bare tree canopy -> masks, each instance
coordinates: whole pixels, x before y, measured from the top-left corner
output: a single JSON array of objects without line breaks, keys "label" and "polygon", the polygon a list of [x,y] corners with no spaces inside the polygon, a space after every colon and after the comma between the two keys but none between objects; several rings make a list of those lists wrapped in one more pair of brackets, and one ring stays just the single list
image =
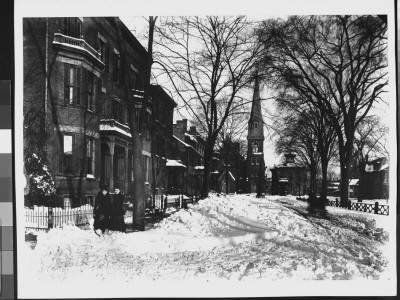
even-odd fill
[{"label": "bare tree canopy", "polygon": [[213,16],[204,18],[196,17],[166,18],[158,28],[154,54],[155,60],[154,68],[158,68],[162,75],[166,75],[174,85],[175,93],[184,106],[193,116],[195,120],[204,124],[206,135],[205,155],[204,159],[205,169],[202,192],[202,197],[208,196],[210,166],[212,152],[219,134],[229,116],[237,112],[249,100],[243,94],[244,90],[249,86],[257,59],[261,52],[261,46],[258,42],[251,24],[243,17],[227,17]]},{"label": "bare tree canopy", "polygon": [[265,56],[265,66],[282,86],[303,96],[309,103],[318,108],[324,113],[328,125],[335,129],[338,139],[338,143],[341,166],[341,180],[342,201],[347,202],[348,174],[353,147],[355,130],[377,102],[383,101],[382,96],[388,83],[387,58],[387,39],[386,34],[387,24],[378,17],[370,16],[294,16],[284,20],[268,20],[263,23],[259,32],[260,40],[264,42]]}]

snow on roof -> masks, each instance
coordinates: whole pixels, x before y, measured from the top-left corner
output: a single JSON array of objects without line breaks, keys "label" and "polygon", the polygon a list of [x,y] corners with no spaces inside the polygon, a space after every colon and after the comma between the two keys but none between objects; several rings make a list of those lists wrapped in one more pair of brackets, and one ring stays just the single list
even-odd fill
[{"label": "snow on roof", "polygon": [[195,166],[194,169],[197,170],[204,170],[204,166]]},{"label": "snow on roof", "polygon": [[189,137],[192,141],[197,141],[197,140],[193,135],[186,133],[184,135]]},{"label": "snow on roof", "polygon": [[192,146],[188,144],[183,141],[174,135],[173,136],[177,141],[181,143],[187,147],[191,147]]},{"label": "snow on roof", "polygon": [[174,160],[167,160],[166,165],[168,167],[181,167],[186,168],[186,166],[185,165],[180,162],[182,161]]},{"label": "snow on roof", "polygon": [[279,182],[288,182],[288,179],[286,178],[283,178],[279,179]]},{"label": "snow on roof", "polygon": [[100,131],[115,131],[120,133],[128,137],[131,137],[131,134],[124,130],[125,129],[120,128],[117,126],[111,126],[107,124],[100,124]]},{"label": "snow on roof", "polygon": [[349,185],[357,185],[359,181],[359,179],[351,179],[349,183]]}]

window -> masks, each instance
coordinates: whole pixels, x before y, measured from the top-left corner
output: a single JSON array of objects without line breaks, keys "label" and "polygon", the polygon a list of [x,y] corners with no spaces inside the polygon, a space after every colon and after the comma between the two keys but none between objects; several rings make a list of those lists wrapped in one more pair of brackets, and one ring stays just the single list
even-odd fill
[{"label": "window", "polygon": [[60,158],[59,165],[59,169],[60,173],[68,174],[73,173],[73,155],[74,141],[74,137],[71,135],[64,135],[63,138],[61,148]]},{"label": "window", "polygon": [[253,154],[254,153],[258,153],[260,149],[259,148],[259,143],[257,142],[253,142],[252,147]]},{"label": "window", "polygon": [[119,52],[116,50],[114,50],[113,58],[114,56],[113,63],[114,61],[113,70],[113,79],[116,84],[121,84],[121,60]]},{"label": "window", "polygon": [[106,116],[107,112],[106,95],[106,89],[102,87],[102,84],[100,80],[99,85],[99,91],[100,97],[98,106],[99,108],[99,112],[103,115],[101,116]]},{"label": "window", "polygon": [[99,44],[100,56],[101,61],[105,64],[105,70],[104,68],[105,74],[107,74],[109,73],[109,68],[108,57],[109,57],[108,53],[108,49],[106,41],[103,37],[99,36],[98,39]]},{"label": "window", "polygon": [[255,130],[256,129],[258,128],[258,122],[254,122],[254,126],[253,124]]},{"label": "window", "polygon": [[81,68],[73,65],[68,64],[64,64],[64,103],[67,104],[72,105],[74,104],[79,105],[80,103],[80,94]]},{"label": "window", "polygon": [[95,102],[96,82],[96,78],[94,74],[90,72],[88,72],[87,79],[87,88],[88,86],[87,95],[87,109],[91,111],[94,111],[96,106],[95,107]]},{"label": "window", "polygon": [[134,65],[130,65],[130,80],[132,84],[132,89],[133,89],[137,90],[138,88],[138,71],[132,66]]},{"label": "window", "polygon": [[148,162],[149,160],[147,156],[143,155],[143,166],[145,177],[145,181],[148,182],[149,182],[149,177]]},{"label": "window", "polygon": [[122,105],[120,102],[120,101],[114,99],[112,103],[113,106],[112,107],[113,118],[119,122],[122,123],[124,123],[124,110],[122,109]]},{"label": "window", "polygon": [[87,152],[86,157],[87,155],[87,174],[95,175],[95,142],[93,138],[88,138],[86,144],[87,142],[86,148]]},{"label": "window", "polygon": [[80,18],[63,18],[62,25],[62,32],[63,34],[71,37],[78,38],[80,39],[82,36],[82,22]]}]

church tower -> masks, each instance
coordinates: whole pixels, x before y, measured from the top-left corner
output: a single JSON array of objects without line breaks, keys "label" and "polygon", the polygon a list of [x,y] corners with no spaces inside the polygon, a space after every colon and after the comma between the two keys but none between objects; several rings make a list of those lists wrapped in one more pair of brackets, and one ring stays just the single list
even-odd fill
[{"label": "church tower", "polygon": [[264,126],[261,108],[259,78],[256,74],[255,78],[254,89],[251,112],[248,124],[248,136],[247,134],[248,145],[246,165],[246,193],[257,193],[259,197],[263,192],[263,187],[265,186],[264,179],[265,167],[263,147],[264,137]]}]

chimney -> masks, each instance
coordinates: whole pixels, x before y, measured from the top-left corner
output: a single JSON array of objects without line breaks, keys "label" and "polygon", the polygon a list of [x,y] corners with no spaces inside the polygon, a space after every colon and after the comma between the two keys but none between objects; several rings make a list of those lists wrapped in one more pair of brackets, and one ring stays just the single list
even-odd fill
[{"label": "chimney", "polygon": [[175,123],[177,124],[173,124],[173,135],[177,137],[178,138],[183,141],[184,139],[184,133],[186,132],[187,124],[187,119],[183,119],[185,120],[179,120]]},{"label": "chimney", "polygon": [[184,134],[187,130],[187,119],[183,119],[182,121],[183,125],[183,132]]},{"label": "chimney", "polygon": [[189,132],[191,133],[189,134],[195,135],[196,133],[196,126],[191,126]]}]

